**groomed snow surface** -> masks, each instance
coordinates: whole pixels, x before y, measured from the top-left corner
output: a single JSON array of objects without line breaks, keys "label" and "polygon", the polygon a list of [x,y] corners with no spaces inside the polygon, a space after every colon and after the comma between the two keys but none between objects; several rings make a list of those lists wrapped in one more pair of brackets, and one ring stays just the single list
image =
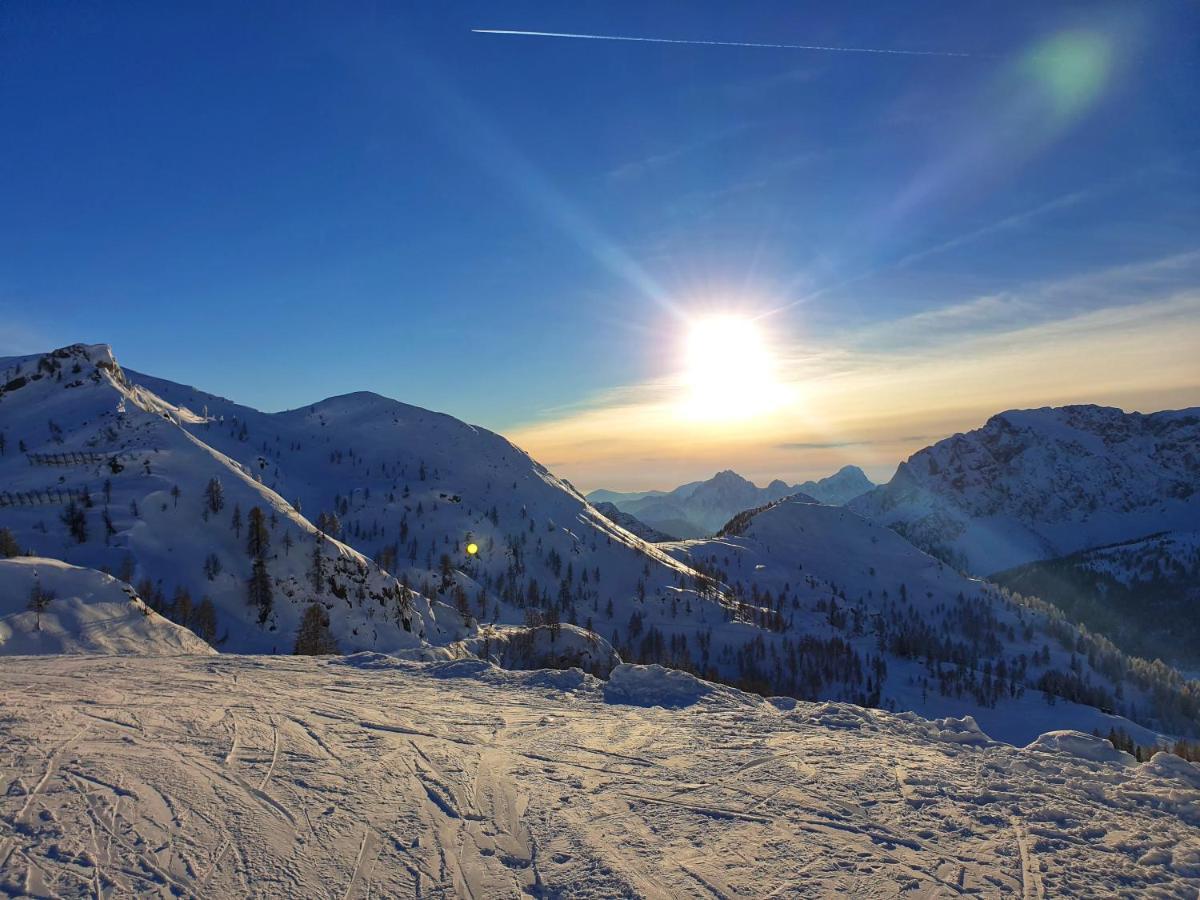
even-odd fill
[{"label": "groomed snow surface", "polygon": [[617,667],[607,683],[578,671],[506,672],[477,659],[415,663],[366,652],[345,658],[255,657],[7,657],[0,670],[0,894],[41,897],[500,897],[1025,896],[1196,896],[1200,888],[1200,768],[1164,754],[1141,766],[1086,735],[1060,731],[1023,749],[989,741],[969,718],[935,722],[835,703],[768,702],[656,667]]}]

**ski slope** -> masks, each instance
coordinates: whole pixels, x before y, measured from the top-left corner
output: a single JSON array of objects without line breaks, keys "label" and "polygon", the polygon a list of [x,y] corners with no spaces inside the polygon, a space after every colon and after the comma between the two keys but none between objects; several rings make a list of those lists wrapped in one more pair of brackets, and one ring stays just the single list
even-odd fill
[{"label": "ski slope", "polygon": [[991,742],[968,720],[929,721],[845,705],[771,702],[660,669],[618,668],[607,685],[576,671],[504,672],[475,659],[422,665],[368,653],[350,657],[8,658],[0,669],[0,894],[40,897],[580,897],[977,896],[1042,898],[1065,895],[1194,897],[1200,889],[1200,768],[1163,754],[1140,766],[1105,742],[1075,732],[1047,735],[1025,750]]}]

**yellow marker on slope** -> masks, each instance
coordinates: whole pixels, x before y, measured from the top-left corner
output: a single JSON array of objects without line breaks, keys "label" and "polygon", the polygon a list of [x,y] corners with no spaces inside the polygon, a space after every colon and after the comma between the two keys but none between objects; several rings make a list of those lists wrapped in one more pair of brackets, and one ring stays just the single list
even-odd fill
[{"label": "yellow marker on slope", "polygon": [[466,548],[467,553],[472,556],[476,555],[478,551],[478,546],[474,543],[469,543]]}]

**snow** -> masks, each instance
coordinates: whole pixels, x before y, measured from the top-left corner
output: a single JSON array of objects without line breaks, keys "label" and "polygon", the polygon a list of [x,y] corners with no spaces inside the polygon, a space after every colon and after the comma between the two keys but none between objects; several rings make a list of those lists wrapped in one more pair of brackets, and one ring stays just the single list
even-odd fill
[{"label": "snow", "polygon": [[[185,654],[213,655],[215,651],[191,632],[152,612],[128,585],[98,571],[72,566],[57,560],[29,557],[8,559],[0,559],[0,656],[48,654],[99,654],[167,656]],[[51,596],[40,616],[27,607],[34,587]]]},{"label": "snow", "polygon": [[[1033,684],[1046,670],[1067,671],[1071,654],[1039,617],[918,550],[890,530],[843,509],[793,498],[746,519],[744,532],[704,541],[652,544],[607,519],[573,488],[501,436],[440,414],[360,391],[281,413],[263,413],[203,391],[121,369],[110,352],[78,345],[43,355],[1,360],[0,421],[9,449],[0,459],[0,524],[11,529],[22,547],[75,565],[121,573],[164,612],[178,589],[212,601],[219,618],[214,644],[224,652],[290,653],[304,612],[318,603],[341,652],[368,651],[410,661],[446,662],[476,655],[509,667],[567,666],[605,676],[618,662],[662,664],[770,693],[825,700],[860,700],[937,719],[973,716],[991,737],[1022,744],[1048,729],[1125,729],[1142,744],[1171,729],[1154,715],[1154,703],[1128,684],[1118,712],[1136,710],[1144,728],[1111,713],[1063,701],[1048,706]],[[1010,671],[1048,644],[1050,661],[1021,667],[1026,674],[992,708],[957,690],[928,686],[940,677],[1004,662]],[[879,649],[887,635],[880,624],[897,615],[939,626],[950,651],[942,663]],[[246,598],[254,558],[246,542],[246,519],[254,506],[268,515],[270,547],[263,557],[275,598],[264,620]],[[684,488],[711,511],[757,487],[727,472]],[[63,521],[57,491],[86,491],[87,541],[73,540]],[[967,634],[975,620],[954,614],[959,596],[994,614],[1003,627],[988,635]],[[203,492],[211,478],[224,487],[224,509],[206,513]],[[847,649],[842,658],[823,661],[808,639]],[[314,523],[335,510],[340,521],[323,539]],[[1085,660],[1079,670],[1097,687],[1113,686]],[[313,578],[311,561],[318,550],[326,572]],[[828,612],[834,602],[845,615],[840,623]],[[753,591],[770,591],[774,607]],[[788,490],[780,481],[761,491]]]},{"label": "snow", "polygon": [[1131,765],[1136,761],[1133,755],[1117,749],[1107,739],[1093,735],[1071,730],[1058,730],[1040,735],[1035,741],[1028,745],[1027,749],[1040,751],[1065,753],[1084,760]]},{"label": "snow", "polygon": [[[888,708],[915,711],[934,720],[972,716],[992,738],[1024,745],[1042,732],[1068,727],[1086,731],[1126,729],[1141,743],[1154,743],[1154,731],[1107,712],[1060,700],[1051,707],[1032,686],[1017,696],[1003,690],[990,707],[961,692],[939,693],[925,661],[880,650],[879,632],[894,633],[917,622],[937,628],[942,622],[952,634],[963,628],[955,619],[959,596],[981,604],[971,615],[986,614],[994,620],[978,649],[979,665],[1015,665],[1049,646],[1051,659],[1046,666],[1030,664],[1024,683],[1032,685],[1043,670],[1069,671],[1074,648],[1066,648],[1047,632],[1046,619],[1034,611],[1018,607],[987,583],[966,577],[912,545],[890,529],[864,519],[849,509],[788,498],[743,519],[738,534],[660,546],[691,565],[716,567],[727,584],[737,587],[743,597],[757,590],[788,598],[780,604],[787,628],[784,634],[843,640],[866,661],[877,654],[888,667],[878,704]],[[854,698],[855,686],[826,683],[820,689],[819,697],[837,700]],[[1111,683],[1106,675],[1091,668],[1085,659],[1080,665],[1095,684]],[[832,623],[829,603],[837,603],[846,622]],[[1125,684],[1126,700],[1141,704],[1144,697]],[[992,637],[1001,642],[991,660],[985,646]]]},{"label": "snow", "polygon": [[677,540],[677,538],[650,527],[631,514],[623,511],[610,502],[594,501],[593,505],[596,510],[614,523],[642,539],[652,543]]},{"label": "snow", "polygon": [[762,701],[738,691],[704,681],[686,672],[665,668],[657,664],[647,665],[622,664],[613,669],[604,690],[604,696],[607,702],[647,707],[679,708],[689,706],[704,700],[723,700],[740,704],[756,705]]},{"label": "snow", "polygon": [[187,896],[430,897],[949,896],[1195,896],[1200,889],[1199,768],[1163,754],[1142,765],[1086,758],[1059,750],[931,739],[931,723],[844,704],[799,704],[789,713],[747,696],[739,705],[714,692],[681,709],[607,703],[604,685],[579,672],[558,683],[540,683],[538,672],[504,672],[477,660],[424,664],[360,655],[342,660],[292,657],[10,657],[0,667],[0,894],[37,897]]},{"label": "snow", "polygon": [[[128,563],[133,584],[148,580],[169,600],[177,588],[187,589],[195,603],[208,596],[217,611],[220,649],[247,652],[291,652],[302,611],[314,601],[330,612],[330,629],[343,650],[366,648],[392,651],[421,645],[422,639],[455,640],[468,631],[455,612],[438,621],[437,603],[414,592],[405,592],[398,580],[342,541],[323,537],[294,506],[253,476],[251,468],[185,430],[205,420],[132,383],[106,349],[77,345],[40,356],[0,360],[8,376],[20,371],[24,383],[0,391],[0,422],[10,446],[0,460],[0,523],[13,530],[21,547],[77,565],[119,572]],[[252,559],[246,548],[246,522],[254,506],[271,520],[266,561],[274,592],[274,607],[264,623],[246,599]],[[62,520],[64,490],[75,494],[88,526],[86,541],[71,538]],[[219,481],[225,494],[222,510],[209,515],[203,496],[210,478]],[[327,574],[318,590],[308,575],[318,545]],[[214,557],[221,571],[206,575],[206,559]],[[231,526],[235,508],[243,520],[240,531]],[[112,523],[111,534],[102,522],[105,515]]]},{"label": "snow", "polygon": [[975,574],[986,575],[1032,561],[1064,556],[1084,549],[1124,541],[1167,530],[1195,531],[1200,523],[1200,477],[1194,464],[1195,447],[1200,438],[1200,408],[1144,414],[1097,406],[1068,406],[1006,412],[992,417],[982,428],[950,437],[916,453],[900,467],[891,482],[849,503],[856,512],[895,528],[926,549]]},{"label": "snow", "polygon": [[573,625],[564,624],[559,626],[540,626],[532,628],[486,626],[470,637],[450,645],[448,649],[452,655],[467,655],[488,660],[507,669],[563,669],[576,668],[605,678],[622,661],[610,643],[598,635]]}]

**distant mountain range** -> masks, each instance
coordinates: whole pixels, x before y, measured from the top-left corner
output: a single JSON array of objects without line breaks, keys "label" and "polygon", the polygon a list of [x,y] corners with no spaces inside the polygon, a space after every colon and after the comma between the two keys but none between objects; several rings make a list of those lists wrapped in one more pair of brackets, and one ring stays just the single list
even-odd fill
[{"label": "distant mountain range", "polygon": [[785,497],[799,494],[822,503],[840,505],[876,487],[857,466],[845,466],[836,473],[820,480],[791,485],[777,478],[763,489],[731,470],[721,471],[708,480],[688,483],[669,491],[626,493],[598,489],[587,495],[592,503],[610,503],[622,512],[633,516],[647,527],[680,538],[704,537],[715,533],[736,514]]}]

